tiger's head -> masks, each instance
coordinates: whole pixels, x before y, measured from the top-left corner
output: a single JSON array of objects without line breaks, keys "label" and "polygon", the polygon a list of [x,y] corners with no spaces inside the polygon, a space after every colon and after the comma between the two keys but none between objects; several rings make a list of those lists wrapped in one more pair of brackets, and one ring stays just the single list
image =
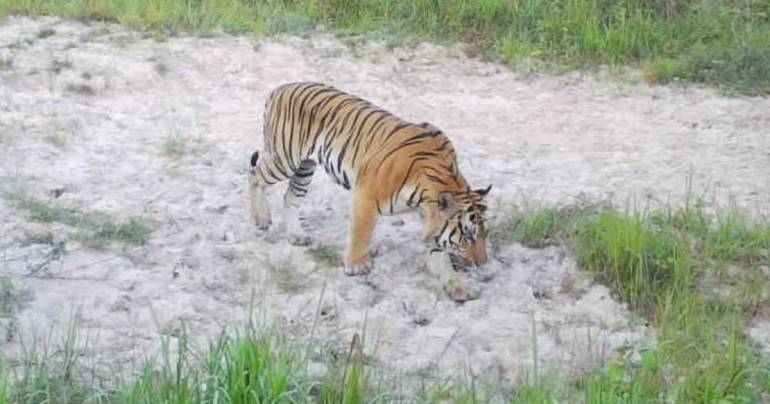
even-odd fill
[{"label": "tiger's head", "polygon": [[432,252],[444,251],[448,252],[454,271],[465,271],[474,266],[484,265],[488,259],[486,247],[487,230],[485,216],[486,206],[483,201],[484,197],[491,191],[491,185],[485,189],[473,190],[469,189],[459,192],[446,192],[439,195],[437,202],[440,211],[445,218],[445,222],[438,234],[434,238],[434,245]]}]

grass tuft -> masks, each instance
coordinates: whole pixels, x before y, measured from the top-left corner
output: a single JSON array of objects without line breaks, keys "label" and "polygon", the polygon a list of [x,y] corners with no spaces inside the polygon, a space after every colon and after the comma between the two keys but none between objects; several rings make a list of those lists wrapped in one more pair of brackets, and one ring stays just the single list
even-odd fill
[{"label": "grass tuft", "polygon": [[[85,348],[76,327],[71,327],[55,346],[34,343],[26,348],[23,362],[11,372],[0,366],[0,403],[21,402],[47,402],[66,403],[97,402],[122,403],[208,403],[213,402],[246,403],[287,402],[298,403],[360,403],[365,401],[357,381],[362,381],[363,365],[351,365],[344,384],[338,385],[335,378],[316,380],[306,372],[306,356],[301,345],[272,330],[256,330],[250,325],[233,335],[224,332],[199,354],[193,350],[185,333],[174,339],[162,335],[160,357],[146,359],[138,376],[132,380],[104,381],[99,382],[76,376],[81,368],[80,361]],[[324,391],[334,391],[343,401],[323,401]],[[174,342],[176,346],[172,353],[171,346]]]},{"label": "grass tuft", "polygon": [[12,318],[22,309],[24,304],[30,299],[29,291],[25,290],[21,290],[16,287],[10,278],[6,277],[0,277],[0,318]]},{"label": "grass tuft", "polygon": [[665,57],[664,58],[656,59],[648,63],[645,68],[647,81],[652,84],[665,84],[677,81],[685,81],[692,78],[693,74],[693,68],[689,61],[685,60]]},{"label": "grass tuft", "polygon": [[49,28],[42,28],[37,34],[37,38],[40,39],[44,39],[49,37],[55,35],[56,32],[53,29]]},{"label": "grass tuft", "polygon": [[181,135],[174,134],[167,137],[163,145],[163,153],[167,156],[173,158],[179,158],[185,155],[189,150],[188,139]]},{"label": "grass tuft", "polygon": [[652,225],[646,216],[638,215],[626,216],[613,211],[608,211],[584,220],[580,223],[576,241],[581,266],[590,270],[609,285],[634,307],[649,311],[653,309],[662,293],[662,289],[669,287],[686,288],[691,280],[693,260],[690,248],[670,229]]},{"label": "grass tuft", "polygon": [[0,71],[9,70],[11,70],[13,66],[13,59],[9,57],[0,57]]},{"label": "grass tuft", "polygon": [[281,292],[291,294],[300,292],[308,288],[308,284],[306,278],[296,269],[285,265],[284,267],[275,269],[271,272],[273,281]]},{"label": "grass tuft", "polygon": [[753,218],[736,208],[709,210],[700,202],[678,209],[668,208],[644,212],[623,212],[611,207],[583,209],[523,207],[508,210],[492,231],[494,241],[518,241],[532,247],[561,243],[574,252],[581,267],[609,286],[616,295],[657,329],[657,343],[642,348],[639,360],[619,359],[567,383],[563,381],[544,389],[538,384],[528,385],[515,393],[513,402],[574,402],[577,396],[588,402],[653,402],[669,400],[680,402],[757,402],[770,391],[766,357],[762,358],[753,342],[745,334],[742,327],[748,318],[770,309],[770,289],[762,269],[770,263],[770,221]]},{"label": "grass tuft", "polygon": [[330,245],[321,244],[306,250],[310,255],[316,262],[326,265],[330,267],[337,267],[342,266],[343,262],[342,258],[338,251],[337,247]]},{"label": "grass tuft", "polygon": [[87,245],[96,248],[101,248],[112,242],[121,242],[132,245],[141,245],[147,242],[152,231],[146,220],[140,217],[134,216],[121,220],[103,212],[82,210],[64,207],[52,202],[45,202],[24,197],[18,200],[18,206],[28,211],[29,219],[33,221],[44,222],[55,222],[74,227],[77,231],[75,238]]},{"label": "grass tuft", "polygon": [[45,141],[54,146],[60,149],[66,148],[68,142],[68,138],[65,134],[58,132],[52,134],[45,137]]},{"label": "grass tuft", "polygon": [[504,209],[500,219],[491,227],[490,238],[496,242],[506,242],[515,241],[532,248],[541,248],[562,243],[570,237],[575,229],[576,222],[579,218],[588,216],[600,209],[598,206],[580,206],[576,205],[563,207],[537,207],[525,202],[522,206],[511,206]]},{"label": "grass tuft", "polygon": [[611,210],[579,220],[573,243],[582,267],[590,271],[606,282],[620,297],[649,318],[658,330],[658,344],[641,354],[641,367],[623,362],[614,363],[585,380],[586,390],[598,395],[599,402],[648,401],[658,397],[674,397],[680,402],[755,401],[768,392],[767,373],[757,371],[766,366],[753,343],[744,334],[742,327],[749,307],[756,308],[755,296],[735,294],[720,297],[699,288],[699,280],[715,272],[714,260],[729,262],[761,278],[759,266],[768,253],[767,233],[770,229],[768,223],[751,221],[733,208],[724,215],[710,215],[701,205],[679,209],[667,209],[645,213],[624,214]]}]

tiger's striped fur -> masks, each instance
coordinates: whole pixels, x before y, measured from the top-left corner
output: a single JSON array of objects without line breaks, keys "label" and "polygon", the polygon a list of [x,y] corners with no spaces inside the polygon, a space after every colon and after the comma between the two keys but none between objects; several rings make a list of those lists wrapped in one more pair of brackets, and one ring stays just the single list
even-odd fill
[{"label": "tiger's striped fur", "polygon": [[487,259],[483,198],[489,190],[472,190],[458,168],[455,151],[449,139],[436,127],[428,123],[414,124],[401,119],[367,101],[320,83],[305,82],[280,85],[269,94],[264,111],[264,137],[262,153],[254,152],[251,157],[250,186],[251,211],[258,228],[265,230],[271,223],[270,210],[265,197],[265,188],[288,179],[289,185],[284,197],[284,210],[286,230],[292,243],[307,245],[311,239],[302,235],[297,212],[301,200],[306,194],[318,163],[337,183],[353,192],[352,219],[344,261],[345,273],[351,275],[367,273],[372,265],[366,251],[379,215],[391,215],[410,209],[419,209],[423,217],[423,240],[433,240],[433,251],[448,251],[456,262],[483,264]]}]

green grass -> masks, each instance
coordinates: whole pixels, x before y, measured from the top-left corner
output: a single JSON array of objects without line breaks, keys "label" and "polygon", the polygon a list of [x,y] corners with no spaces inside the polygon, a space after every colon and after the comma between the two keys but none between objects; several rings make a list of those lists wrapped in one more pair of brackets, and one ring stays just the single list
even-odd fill
[{"label": "green grass", "polygon": [[15,199],[18,207],[28,212],[28,218],[33,221],[42,222],[52,222],[61,223],[72,227],[76,230],[75,238],[86,245],[96,248],[102,248],[112,242],[120,242],[131,245],[143,245],[149,240],[151,229],[145,218],[137,216],[132,216],[125,219],[120,219],[103,212],[65,207],[53,202],[36,200],[25,196],[19,196]]},{"label": "green grass", "polygon": [[[81,348],[72,341],[78,334],[70,330],[57,349],[31,349],[23,363],[16,367],[0,366],[0,402],[108,402],[112,403],[283,402],[362,403],[366,402],[469,403],[497,402],[526,403],[581,402],[598,403],[696,402],[700,403],[759,402],[770,393],[770,362],[759,354],[754,343],[745,336],[744,327],[753,314],[749,307],[769,308],[766,280],[759,267],[770,264],[770,224],[731,207],[716,214],[697,203],[684,208],[625,212],[609,207],[577,208],[511,209],[513,230],[499,234],[532,241],[532,245],[544,246],[553,242],[564,244],[575,254],[581,267],[612,288],[613,293],[656,330],[656,340],[642,347],[638,359],[621,357],[582,375],[539,374],[534,368],[528,382],[514,391],[502,391],[488,375],[459,374],[455,379],[411,380],[421,386],[407,397],[396,379],[378,372],[376,363],[363,354],[363,342],[351,343],[350,350],[328,363],[325,375],[307,373],[309,358],[324,358],[321,347],[290,339],[276,330],[257,330],[252,324],[234,335],[225,332],[205,349],[191,349],[185,332],[177,339],[162,334],[161,356],[147,361],[135,379],[106,382],[75,377],[80,369]],[[48,207],[34,211],[45,219],[66,217],[71,214]],[[728,293],[712,294],[713,283],[703,282],[716,276]],[[746,285],[759,288],[746,295]],[[732,266],[735,271],[719,271],[723,266]],[[172,341],[177,344],[175,354],[170,354]]]},{"label": "green grass", "polygon": [[317,262],[330,267],[338,267],[343,265],[343,261],[337,247],[330,245],[321,244],[307,250],[307,253]]},{"label": "green grass", "polygon": [[[714,259],[737,265],[744,274],[756,282],[766,282],[759,269],[759,264],[767,261],[770,244],[765,234],[770,228],[767,222],[753,222],[736,210],[724,216],[709,215],[701,206],[677,210],[666,210],[627,216],[610,210],[580,222],[574,241],[581,265],[612,286],[615,292],[640,312],[648,316],[659,333],[658,347],[646,354],[647,367],[637,370],[624,366],[624,378],[631,376],[638,385],[622,393],[653,397],[663,394],[687,402],[715,402],[721,399],[734,400],[757,400],[761,391],[768,393],[767,360],[761,358],[742,330],[746,318],[743,310],[745,295],[731,293],[729,297],[720,299],[698,286],[700,280],[716,270]],[[665,377],[667,371],[678,375],[673,384]],[[743,235],[737,238],[720,236],[726,232]],[[746,255],[755,258],[746,261]]]},{"label": "green grass", "polygon": [[300,272],[300,270],[290,263],[283,263],[283,265],[277,265],[270,263],[267,264],[271,280],[280,291],[288,294],[292,294],[306,290],[310,285],[306,276]]},{"label": "green grass", "polygon": [[25,290],[21,290],[14,284],[10,278],[6,277],[0,277],[0,318],[13,318],[21,308],[30,298],[29,292]]},{"label": "green grass", "polygon": [[68,142],[68,138],[65,134],[58,132],[52,134],[45,137],[44,140],[50,144],[60,149],[66,148]]},{"label": "green grass", "polygon": [[526,388],[527,400],[536,402],[573,401],[575,386],[586,402],[608,403],[619,402],[658,402],[663,398],[679,402],[758,402],[761,395],[770,393],[769,361],[761,356],[743,331],[744,324],[756,313],[770,308],[767,277],[760,270],[761,265],[770,265],[770,222],[763,218],[754,218],[734,207],[712,213],[701,204],[688,205],[681,209],[664,209],[647,212],[622,212],[612,208],[596,209],[553,208],[511,208],[492,230],[493,241],[517,241],[536,248],[556,243],[566,244],[578,258],[580,266],[610,287],[619,299],[626,301],[637,314],[647,319],[658,331],[658,344],[643,351],[639,364],[622,361],[610,363],[586,377],[572,381],[572,386],[543,390]]},{"label": "green grass", "polygon": [[571,234],[578,218],[583,217],[598,209],[598,207],[578,206],[572,206],[553,208],[543,208],[534,206],[530,203],[526,203],[521,207],[511,205],[502,210],[500,219],[492,226],[490,237],[495,243],[515,241],[532,248],[540,248],[548,246],[562,244]]},{"label": "green grass", "polygon": [[153,360],[147,363],[138,380],[119,389],[114,395],[113,402],[124,403],[167,402],[182,403],[216,402],[220,400],[232,403],[277,402],[307,402],[311,385],[304,375],[301,356],[298,347],[278,336],[267,336],[251,333],[238,337],[222,336],[210,346],[207,353],[198,360],[191,354],[186,337],[177,338],[177,353],[174,357],[164,352],[159,371]]},{"label": "green grass", "polygon": [[164,142],[163,147],[163,154],[171,158],[179,158],[185,155],[189,150],[188,139],[183,136],[177,134],[168,136]]},{"label": "green grass", "polygon": [[627,217],[611,210],[589,219],[579,225],[576,237],[578,255],[582,266],[591,270],[606,283],[610,284],[617,293],[634,307],[653,311],[661,294],[669,287],[674,288],[677,292],[690,286],[694,263],[692,253],[686,242],[674,231],[666,226],[652,226],[645,216],[638,215]]},{"label": "green grass", "polygon": [[66,332],[54,343],[44,342],[25,347],[22,364],[12,367],[0,360],[0,403],[20,402],[29,403],[220,403],[360,403],[373,387],[366,383],[368,371],[364,367],[359,348],[347,357],[342,368],[334,368],[326,375],[312,377],[307,371],[307,354],[306,347],[274,330],[256,330],[252,324],[235,333],[223,333],[199,354],[195,353],[186,334],[174,339],[161,337],[160,357],[147,358],[138,375],[131,380],[99,381],[80,375],[83,354],[87,349],[76,326],[70,325]]},{"label": "green grass", "polygon": [[681,80],[687,80],[693,78],[693,67],[688,60],[664,57],[650,61],[646,64],[645,69],[647,81],[653,84],[665,84]]},{"label": "green grass", "polygon": [[636,65],[644,68],[650,81],[662,84],[674,80],[699,82],[746,94],[767,94],[770,90],[770,2],[763,0],[670,0],[630,1],[616,0],[444,0],[305,0],[283,1],[249,0],[73,0],[0,0],[0,16],[14,13],[54,14],[72,18],[116,21],[127,26],[148,31],[159,37],[181,32],[204,34],[220,29],[233,33],[267,34],[282,33],[305,36],[321,23],[343,36],[377,36],[399,43],[421,40],[464,42],[468,52],[502,60],[514,66],[522,64],[546,67],[586,68],[600,64]]}]

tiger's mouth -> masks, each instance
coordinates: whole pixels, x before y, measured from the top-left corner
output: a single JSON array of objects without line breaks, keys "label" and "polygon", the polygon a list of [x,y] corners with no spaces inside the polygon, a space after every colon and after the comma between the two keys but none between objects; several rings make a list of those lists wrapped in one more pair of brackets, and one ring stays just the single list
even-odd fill
[{"label": "tiger's mouth", "polygon": [[458,272],[470,272],[473,268],[477,267],[477,265],[460,253],[456,252],[448,251],[447,249],[437,248],[432,248],[430,251],[431,254],[438,253],[444,253],[448,254],[449,260],[452,267],[453,271]]}]

